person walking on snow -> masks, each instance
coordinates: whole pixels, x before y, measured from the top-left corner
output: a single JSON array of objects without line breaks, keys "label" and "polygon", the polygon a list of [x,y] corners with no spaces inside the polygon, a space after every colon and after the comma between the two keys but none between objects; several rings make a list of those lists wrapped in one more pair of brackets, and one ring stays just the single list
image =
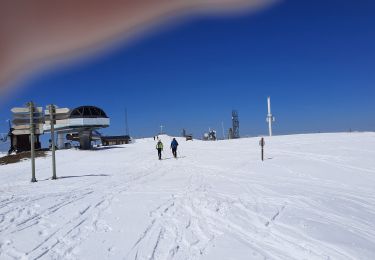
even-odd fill
[{"label": "person walking on snow", "polygon": [[158,152],[159,161],[160,159],[161,161],[161,155],[163,154],[161,154],[163,150],[163,143],[161,141],[160,139],[156,145],[156,148]]},{"label": "person walking on snow", "polygon": [[173,140],[172,140],[170,148],[172,149],[173,156],[176,158],[177,158],[177,146],[179,145],[176,139],[174,137]]}]

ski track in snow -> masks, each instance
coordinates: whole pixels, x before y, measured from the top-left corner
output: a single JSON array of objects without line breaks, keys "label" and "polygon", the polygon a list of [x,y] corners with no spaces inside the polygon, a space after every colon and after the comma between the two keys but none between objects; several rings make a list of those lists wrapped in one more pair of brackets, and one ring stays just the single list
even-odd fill
[{"label": "ski track in snow", "polygon": [[[56,181],[49,180],[50,169],[50,158],[38,158],[36,162],[38,183],[29,183],[29,161],[0,167],[0,172],[4,179],[0,187],[0,259],[229,259],[375,259],[375,164],[372,159],[375,151],[375,134],[371,133],[356,134],[326,134],[283,136],[266,139],[266,160],[261,163],[257,138],[212,142],[186,142],[180,139],[179,159],[170,158],[170,151],[165,151],[163,155],[166,160],[157,160],[153,139],[141,139],[135,144],[91,151],[57,151],[57,172],[61,178]],[[170,138],[163,136],[166,148]],[[364,143],[364,147],[357,149],[358,145]]]}]

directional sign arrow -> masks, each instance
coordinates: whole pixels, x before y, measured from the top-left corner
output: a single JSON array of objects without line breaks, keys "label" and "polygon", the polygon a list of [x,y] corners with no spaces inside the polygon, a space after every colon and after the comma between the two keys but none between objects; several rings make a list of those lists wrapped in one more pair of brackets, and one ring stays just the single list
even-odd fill
[{"label": "directional sign arrow", "polygon": [[[56,126],[58,124],[68,124],[69,122],[69,120],[67,119],[56,119],[55,122]],[[46,125],[50,125],[50,120],[47,118],[46,117],[45,123]]]},{"label": "directional sign arrow", "polygon": [[[21,125],[30,124],[30,120],[26,118],[20,119],[22,118],[15,118],[17,119],[13,119],[12,122],[13,125]],[[43,123],[44,119],[42,118],[38,118],[40,119],[34,119],[33,122],[34,124],[38,124]]]},{"label": "directional sign arrow", "polygon": [[[25,124],[23,125],[17,125],[12,127],[16,130],[28,130],[30,129],[30,125],[29,124]],[[33,127],[35,127],[35,129],[43,129],[43,124],[37,124]]]},{"label": "directional sign arrow", "polygon": [[[55,120],[69,119],[67,118],[69,118],[69,114],[56,114],[53,116]],[[49,115],[45,115],[45,121],[51,120],[50,119],[50,115],[48,114]]]},{"label": "directional sign arrow", "polygon": [[[28,113],[16,113],[18,114],[13,114],[13,118],[16,119],[28,119],[30,118],[30,114]],[[45,116],[41,113],[38,112],[34,113],[33,114],[33,118],[42,118]]]},{"label": "directional sign arrow", "polygon": [[[11,112],[16,113],[28,113],[30,112],[29,108],[19,107],[14,107],[16,108],[12,108],[11,111]],[[37,112],[41,113],[43,112],[43,108],[41,107],[35,107],[34,111]]]},{"label": "directional sign arrow", "polygon": [[[55,110],[55,114],[67,114],[71,111],[70,110],[69,108],[58,108],[56,109]],[[49,115],[49,110],[45,110],[45,115]]]},{"label": "directional sign arrow", "polygon": [[[11,132],[15,135],[30,135],[30,130],[14,130]],[[42,130],[37,129],[33,132],[38,135],[43,133],[43,130]]]}]

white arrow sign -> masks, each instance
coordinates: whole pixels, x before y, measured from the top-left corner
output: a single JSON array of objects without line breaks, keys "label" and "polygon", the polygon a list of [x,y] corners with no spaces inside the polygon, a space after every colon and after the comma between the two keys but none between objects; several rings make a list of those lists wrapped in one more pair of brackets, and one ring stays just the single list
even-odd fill
[{"label": "white arrow sign", "polygon": [[[65,125],[69,123],[69,119],[60,119],[62,120],[57,119],[56,121],[55,119],[55,125]],[[45,120],[45,125],[50,125],[50,122],[52,122],[48,119]]]},{"label": "white arrow sign", "polygon": [[[30,112],[29,108],[17,107],[14,108],[13,109],[12,107],[11,112],[16,113],[28,113]],[[41,113],[43,112],[43,108],[41,107],[35,107],[34,112],[37,112]]]},{"label": "white arrow sign", "polygon": [[[30,129],[30,125],[29,124],[25,124],[23,125],[17,125],[12,127],[16,130],[28,130]],[[35,129],[43,129],[43,124],[36,124],[35,127]]]},{"label": "white arrow sign", "polygon": [[[69,108],[58,108],[56,109],[55,110],[55,114],[67,114],[71,111],[70,110]],[[45,110],[45,115],[49,115],[49,110]]]},{"label": "white arrow sign", "polygon": [[[17,119],[13,119],[12,122],[13,125],[21,125],[30,124],[30,120],[26,118],[15,118]],[[44,119],[42,118],[34,118],[33,120],[34,124],[43,123]]]},{"label": "white arrow sign", "polygon": [[[30,135],[30,130],[14,130],[11,132],[15,135]],[[33,132],[38,135],[43,133],[43,131],[38,129],[37,129]]]},{"label": "white arrow sign", "polygon": [[[30,118],[30,114],[28,113],[15,113],[14,115],[13,113],[13,118],[16,119],[28,119]],[[43,118],[45,116],[42,113],[36,112],[34,113],[33,114],[33,118],[35,119],[39,118]]]}]

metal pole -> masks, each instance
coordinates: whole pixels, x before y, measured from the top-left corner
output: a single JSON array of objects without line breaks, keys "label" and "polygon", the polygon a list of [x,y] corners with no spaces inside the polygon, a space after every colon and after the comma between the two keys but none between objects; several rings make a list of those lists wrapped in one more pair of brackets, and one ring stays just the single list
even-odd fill
[{"label": "metal pole", "polygon": [[35,175],[35,141],[34,130],[35,130],[34,123],[34,106],[33,102],[29,102],[28,104],[30,116],[30,132],[31,154],[31,161],[32,175],[31,182],[35,182],[37,181]]},{"label": "metal pole", "polygon": [[224,124],[222,120],[222,128],[223,140],[225,140],[225,137]]},{"label": "metal pole", "polygon": [[55,150],[55,138],[54,133],[55,115],[55,106],[51,104],[50,106],[49,104],[50,123],[51,131],[51,136],[52,154],[52,172],[53,170],[52,180],[56,180],[57,179],[56,174],[56,169]]},{"label": "metal pole", "polygon": [[270,97],[267,97],[267,101],[268,109],[267,119],[269,131],[269,136],[272,136],[272,123],[274,119],[271,112],[271,104]]},{"label": "metal pole", "polygon": [[268,116],[269,132],[269,136],[272,136],[272,121],[271,110],[270,101],[270,97],[267,98],[268,108]]}]

